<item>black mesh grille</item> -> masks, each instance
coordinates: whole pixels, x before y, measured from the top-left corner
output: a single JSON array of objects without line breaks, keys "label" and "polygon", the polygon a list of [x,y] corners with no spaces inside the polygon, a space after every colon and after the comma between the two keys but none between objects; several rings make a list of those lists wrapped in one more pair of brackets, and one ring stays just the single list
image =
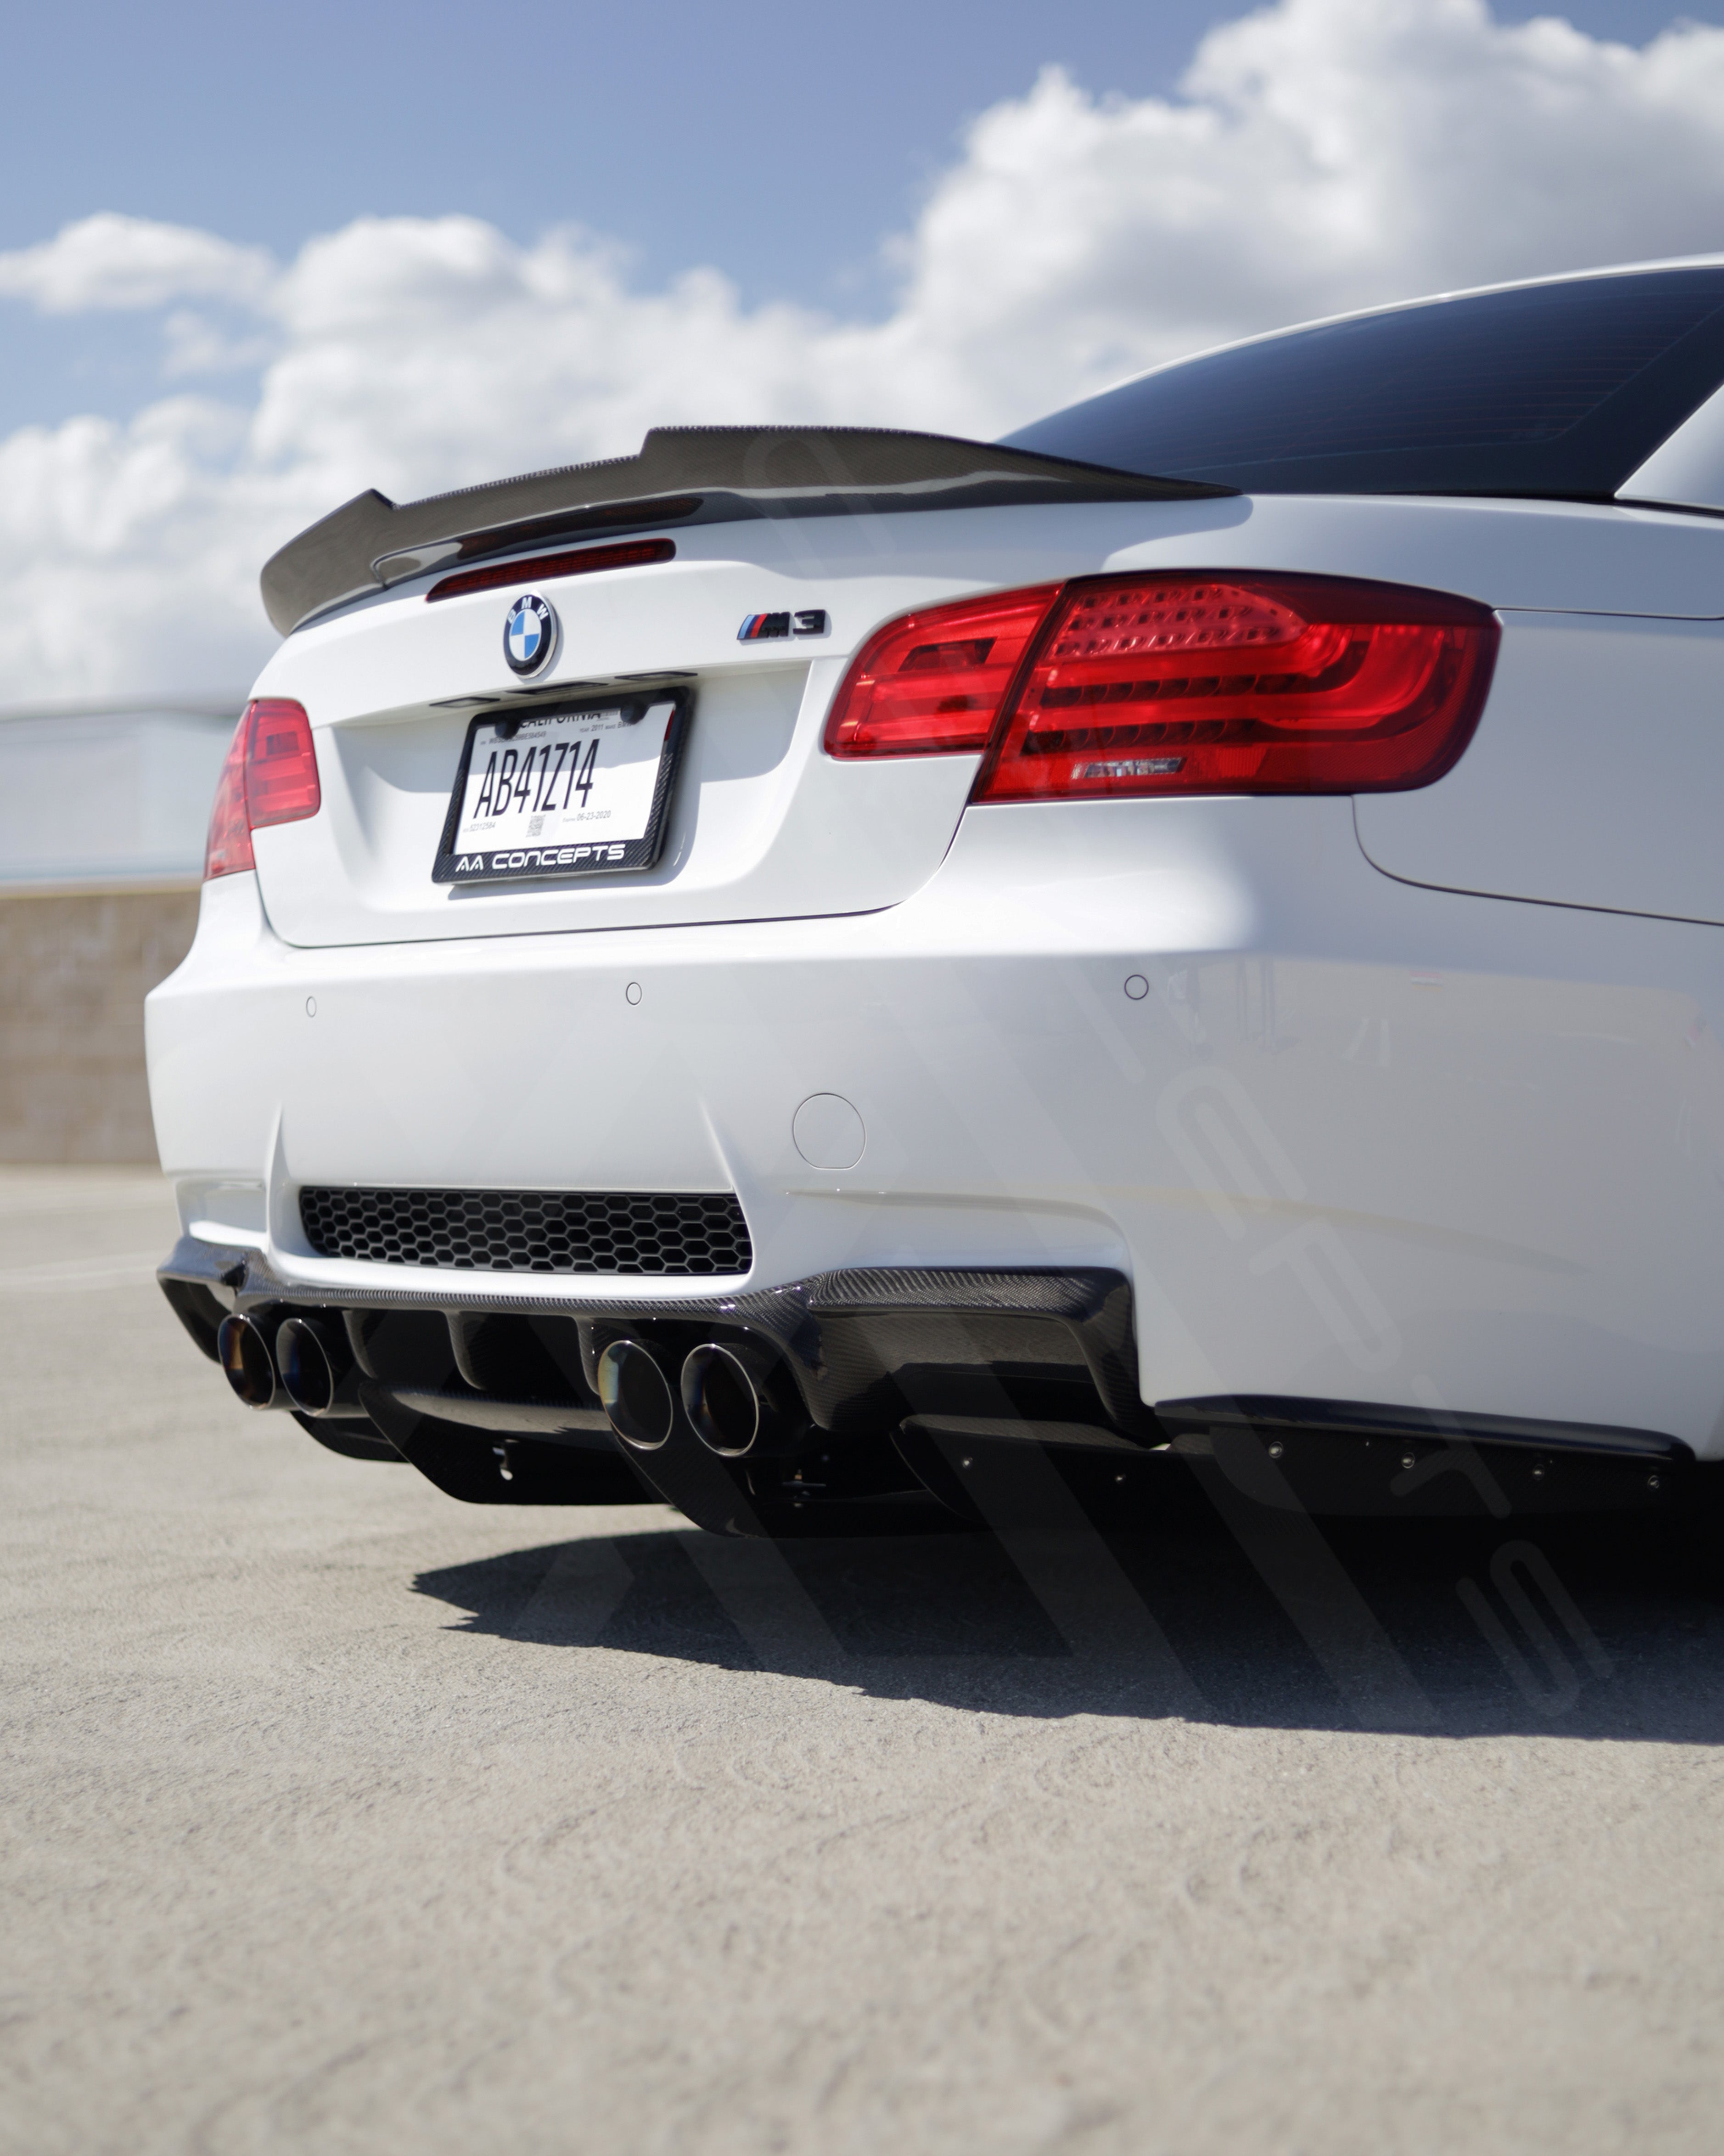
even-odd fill
[{"label": "black mesh grille", "polygon": [[733,1194],[500,1192],[305,1187],[300,1194],[300,1217],[310,1245],[323,1255],[372,1262],[502,1272],[698,1276],[746,1274],[752,1265],[752,1245],[741,1209]]}]

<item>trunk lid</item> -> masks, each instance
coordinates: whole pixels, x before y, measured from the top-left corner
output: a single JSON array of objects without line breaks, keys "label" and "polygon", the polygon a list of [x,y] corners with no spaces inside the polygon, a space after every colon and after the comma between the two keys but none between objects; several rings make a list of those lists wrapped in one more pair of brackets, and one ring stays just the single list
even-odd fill
[{"label": "trunk lid", "polygon": [[[975,509],[798,521],[760,519],[679,530],[675,559],[564,578],[532,576],[429,603],[430,578],[347,606],[290,635],[258,683],[255,694],[298,700],[312,720],[323,800],[319,814],[254,832],[255,862],[272,926],[289,943],[319,946],[806,916],[879,909],[907,898],[938,869],[963,812],[979,758],[969,754],[834,760],[821,747],[825,716],[849,661],[871,630],[895,614],[975,592],[1090,572],[1183,509],[1094,503],[1060,507]],[[613,695],[689,699],[686,731],[656,863],[639,870],[522,883],[456,885],[434,879],[464,747],[475,716],[522,713]],[[559,617],[560,639],[546,682],[524,693],[505,659],[504,625],[517,598],[539,591]],[[825,633],[741,640],[742,625],[761,615],[822,615]]]},{"label": "trunk lid", "polygon": [[[905,899],[938,867],[962,814],[978,759],[967,754],[834,762],[820,749],[824,716],[849,660],[871,629],[900,612],[980,590],[1081,572],[1155,529],[1158,512],[1213,509],[1227,489],[1145,477],[957,439],[864,429],[656,429],[634,458],[536,475],[398,507],[375,492],[357,497],[281,549],[262,575],[265,608],[287,638],[254,691],[301,702],[313,726],[323,796],[318,815],[256,830],[253,852],[274,927],[295,945],[377,942],[875,910]],[[687,703],[675,776],[651,865],[525,883],[453,882],[451,797],[475,714],[541,712],[556,701],[656,693]],[[529,593],[551,603],[556,644],[543,680],[525,690],[505,655],[504,629],[512,606]],[[767,615],[772,634],[741,633]]]}]

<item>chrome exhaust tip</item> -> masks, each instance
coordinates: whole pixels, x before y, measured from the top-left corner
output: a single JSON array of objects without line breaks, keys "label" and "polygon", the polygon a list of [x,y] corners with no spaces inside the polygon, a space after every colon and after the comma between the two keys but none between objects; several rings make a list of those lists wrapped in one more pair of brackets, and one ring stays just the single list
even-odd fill
[{"label": "chrome exhaust tip", "polygon": [[709,1342],[690,1351],[682,1365],[680,1391],[685,1412],[700,1444],[721,1458],[736,1459],[751,1455],[767,1435],[777,1417],[767,1385],[766,1360],[748,1348]]},{"label": "chrome exhaust tip", "polygon": [[282,1408],[287,1404],[268,1339],[263,1330],[249,1317],[231,1312],[222,1320],[217,1332],[217,1354],[233,1394],[248,1407],[259,1410]]},{"label": "chrome exhaust tip", "polygon": [[670,1440],[675,1420],[675,1402],[670,1385],[654,1355],[639,1342],[625,1338],[610,1342],[598,1356],[596,1372],[600,1403],[614,1433],[626,1445],[639,1451],[656,1451]]},{"label": "chrome exhaust tip", "polygon": [[344,1331],[295,1315],[283,1321],[275,1334],[275,1360],[281,1389],[294,1409],[315,1417],[327,1414],[336,1407],[342,1381],[351,1367],[352,1359]]}]

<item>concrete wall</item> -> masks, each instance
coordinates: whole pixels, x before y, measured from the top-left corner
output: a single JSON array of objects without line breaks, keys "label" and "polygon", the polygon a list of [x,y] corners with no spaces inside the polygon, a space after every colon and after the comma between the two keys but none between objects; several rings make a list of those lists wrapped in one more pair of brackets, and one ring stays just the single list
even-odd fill
[{"label": "concrete wall", "polygon": [[185,956],[196,927],[198,883],[189,879],[169,887],[0,891],[0,1160],[10,1162],[147,1162],[156,1158],[145,1079],[142,1004],[145,996]]},{"label": "concrete wall", "polygon": [[206,829],[218,773],[233,731],[235,714],[185,710],[95,708],[26,711],[0,709],[0,888],[29,883],[127,886],[197,875],[203,862]]}]

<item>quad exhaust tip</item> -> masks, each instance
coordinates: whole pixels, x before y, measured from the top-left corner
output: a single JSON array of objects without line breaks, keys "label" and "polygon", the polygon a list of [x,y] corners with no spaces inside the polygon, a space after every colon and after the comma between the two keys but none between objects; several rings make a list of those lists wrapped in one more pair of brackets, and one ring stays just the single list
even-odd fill
[{"label": "quad exhaust tip", "polygon": [[269,1342],[263,1330],[248,1317],[230,1313],[221,1321],[217,1335],[218,1356],[233,1394],[248,1407],[263,1411],[288,1405]]},{"label": "quad exhaust tip", "polygon": [[698,1439],[710,1451],[724,1459],[747,1457],[757,1447],[773,1415],[759,1360],[747,1349],[710,1342],[690,1351],[682,1364],[680,1388],[683,1409]]},{"label": "quad exhaust tip", "polygon": [[344,1334],[314,1319],[296,1316],[283,1320],[275,1334],[275,1360],[281,1388],[292,1408],[316,1417],[327,1414],[336,1407],[343,1380],[351,1368],[352,1358]]},{"label": "quad exhaust tip", "polygon": [[670,1387],[654,1355],[639,1342],[625,1338],[609,1342],[597,1358],[597,1378],[600,1402],[614,1432],[624,1444],[639,1451],[656,1451],[670,1440],[675,1420],[675,1403]]}]

